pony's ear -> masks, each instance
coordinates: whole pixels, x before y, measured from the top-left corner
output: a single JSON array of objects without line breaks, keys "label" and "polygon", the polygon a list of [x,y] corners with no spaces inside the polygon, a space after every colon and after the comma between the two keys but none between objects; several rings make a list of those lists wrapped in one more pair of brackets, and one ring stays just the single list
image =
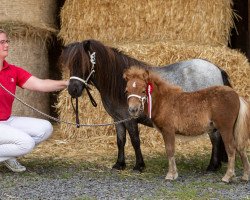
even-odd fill
[{"label": "pony's ear", "polygon": [[84,45],[84,49],[87,53],[90,49],[90,40],[88,40],[84,42],[83,47]]},{"label": "pony's ear", "polygon": [[128,80],[127,75],[127,70],[125,69],[123,73],[123,78],[127,81]]}]

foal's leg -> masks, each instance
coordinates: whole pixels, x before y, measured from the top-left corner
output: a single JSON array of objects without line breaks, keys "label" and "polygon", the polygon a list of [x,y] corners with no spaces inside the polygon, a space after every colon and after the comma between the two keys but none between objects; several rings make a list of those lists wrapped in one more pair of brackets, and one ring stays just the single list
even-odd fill
[{"label": "foal's leg", "polygon": [[126,129],[123,123],[119,124],[117,124],[115,125],[117,136],[118,155],[117,162],[113,166],[112,168],[114,169],[121,170],[125,169],[126,165],[125,160],[125,153],[124,148],[126,141]]},{"label": "foal's leg", "polygon": [[242,175],[242,180],[247,181],[249,181],[250,173],[250,165],[249,163],[247,154],[245,150],[240,150],[239,153],[243,164],[244,172],[243,177]]},{"label": "foal's leg", "polygon": [[173,180],[177,179],[178,175],[175,159],[174,155],[175,151],[175,133],[173,132],[170,133],[166,132],[162,132],[163,138],[164,139],[165,147],[169,163],[169,167],[168,172],[165,178],[167,180]]},{"label": "foal's leg", "polygon": [[229,183],[231,178],[235,176],[235,153],[236,151],[232,149],[231,148],[228,152],[228,165],[226,173],[222,179],[223,182]]},{"label": "foal's leg", "polygon": [[226,173],[222,179],[222,181],[229,183],[231,178],[234,176],[235,176],[235,161],[236,147],[235,142],[233,136],[233,129],[231,129],[229,130],[221,131],[221,135],[225,146],[226,151],[228,155],[228,164]]}]

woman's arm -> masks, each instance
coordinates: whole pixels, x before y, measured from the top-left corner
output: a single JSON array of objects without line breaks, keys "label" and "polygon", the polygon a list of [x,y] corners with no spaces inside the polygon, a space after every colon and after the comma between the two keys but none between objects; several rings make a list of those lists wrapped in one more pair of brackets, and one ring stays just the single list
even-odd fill
[{"label": "woman's arm", "polygon": [[34,91],[45,92],[49,92],[58,91],[67,88],[69,82],[64,80],[58,80],[44,79],[40,79],[34,76],[31,76],[25,83],[22,87],[22,88]]}]

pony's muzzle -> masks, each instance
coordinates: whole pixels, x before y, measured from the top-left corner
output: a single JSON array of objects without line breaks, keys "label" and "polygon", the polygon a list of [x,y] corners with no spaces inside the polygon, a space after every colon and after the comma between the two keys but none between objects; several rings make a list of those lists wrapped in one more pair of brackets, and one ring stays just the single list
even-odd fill
[{"label": "pony's muzzle", "polygon": [[74,81],[70,81],[68,88],[68,93],[72,96],[70,97],[76,98],[81,96],[82,94],[83,89],[83,85]]}]

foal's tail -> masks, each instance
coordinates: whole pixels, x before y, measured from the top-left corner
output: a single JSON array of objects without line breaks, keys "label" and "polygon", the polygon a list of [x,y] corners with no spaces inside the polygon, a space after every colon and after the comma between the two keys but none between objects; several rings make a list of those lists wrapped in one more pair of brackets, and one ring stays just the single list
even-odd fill
[{"label": "foal's tail", "polygon": [[250,105],[244,98],[240,97],[239,96],[240,102],[240,107],[237,120],[235,125],[234,134],[236,142],[237,148],[237,150],[243,150],[248,147],[248,142],[250,139]]}]

